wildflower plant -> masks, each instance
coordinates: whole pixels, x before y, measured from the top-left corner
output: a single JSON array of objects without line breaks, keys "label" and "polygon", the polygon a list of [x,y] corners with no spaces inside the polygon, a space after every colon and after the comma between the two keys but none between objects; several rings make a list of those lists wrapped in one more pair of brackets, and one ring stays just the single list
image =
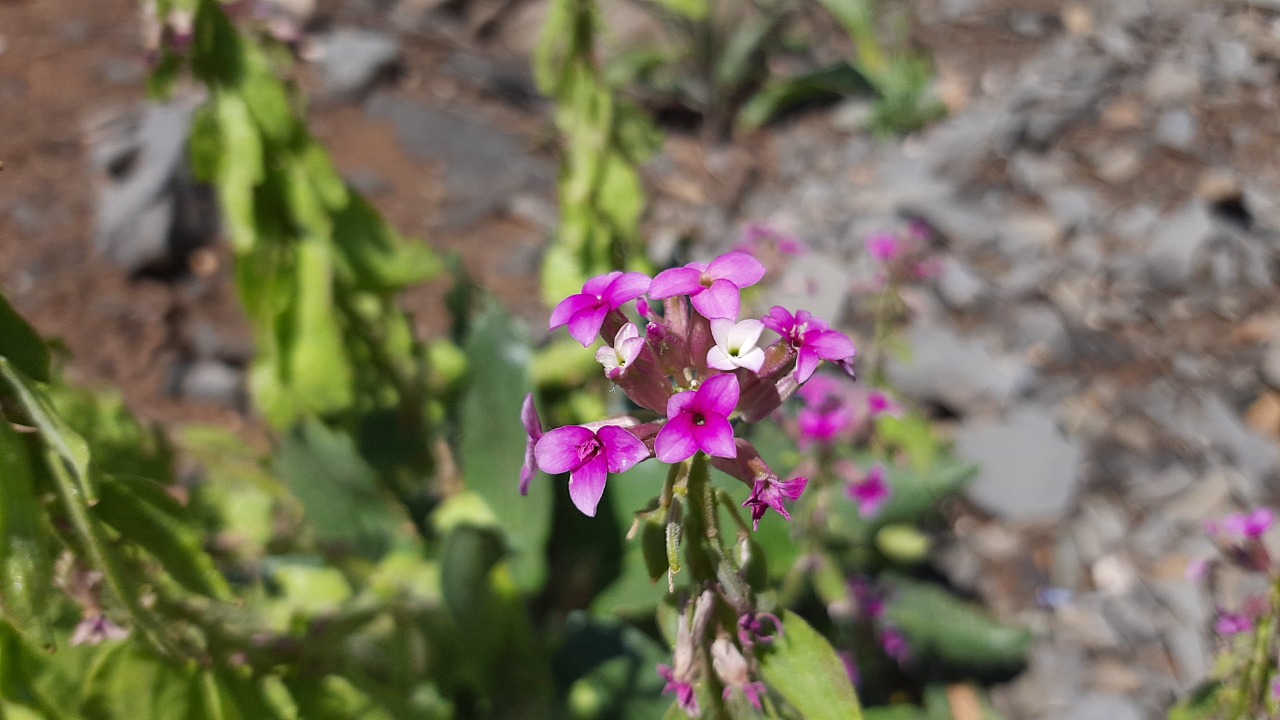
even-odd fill
[{"label": "wildflower plant", "polygon": [[[779,621],[765,580],[752,569],[764,561],[751,533],[769,510],[790,520],[789,507],[803,495],[808,479],[779,476],[747,437],[748,426],[768,421],[786,400],[801,390],[822,362],[852,373],[856,351],[852,340],[807,312],[774,307],[762,318],[741,318],[743,290],[762,281],[765,266],[749,253],[734,250],[711,261],[665,270],[651,279],[639,273],[615,272],[589,280],[580,292],[561,301],[551,314],[550,328],[565,327],[584,348],[597,339],[606,343],[595,353],[605,376],[634,404],[634,411],[595,422],[544,430],[529,397],[523,418],[531,447],[521,479],[532,475],[531,462],[550,476],[568,475],[568,492],[579,511],[594,517],[609,478],[648,461],[668,466],[664,485],[652,488],[657,499],[636,513],[636,526],[654,530],[640,533],[651,580],[665,579],[673,597],[682,598],[674,620],[673,661],[656,669],[676,704],[689,718],[774,710],[771,689],[793,708],[816,701],[797,694],[787,673],[769,674],[770,650],[804,621]],[[858,716],[856,700],[841,670],[827,707],[842,708],[843,717]],[[712,466],[745,485],[737,496],[711,483]],[[831,667],[841,668],[833,651],[823,643],[819,652]],[[722,525],[725,515],[734,528],[731,541]],[[809,640],[818,637],[806,628],[794,631]],[[769,686],[781,674],[781,688]],[[752,526],[741,514],[748,509]]]}]

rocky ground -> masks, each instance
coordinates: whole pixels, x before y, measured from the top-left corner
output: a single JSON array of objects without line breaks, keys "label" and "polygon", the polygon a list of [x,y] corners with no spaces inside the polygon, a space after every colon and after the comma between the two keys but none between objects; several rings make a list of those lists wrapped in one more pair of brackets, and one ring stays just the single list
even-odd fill
[{"label": "rocky ground", "polygon": [[[915,38],[934,56],[949,119],[901,141],[874,140],[863,129],[865,99],[806,115],[732,145],[712,146],[675,132],[648,170],[656,202],[647,224],[655,256],[668,257],[678,238],[692,239],[695,255],[731,247],[745,221],[763,221],[805,239],[813,250],[792,265],[782,287],[817,288],[803,299],[815,313],[857,323],[866,299],[855,291],[873,271],[862,247],[866,235],[920,218],[934,228],[942,275],[911,292],[910,358],[889,368],[902,394],[936,411],[961,453],[984,467],[954,521],[956,539],[938,557],[950,579],[1009,619],[1031,625],[1040,637],[1026,674],[995,692],[1008,717],[1064,720],[1155,718],[1210,671],[1214,601],[1184,574],[1187,561],[1212,554],[1201,522],[1275,499],[1280,443],[1280,307],[1275,278],[1280,241],[1280,2],[924,0],[916,4]],[[145,73],[130,0],[0,1],[0,160],[0,282],[18,306],[73,352],[72,372],[83,381],[118,385],[144,418],[169,422],[204,420],[245,427],[241,372],[252,350],[229,287],[228,263],[205,192],[191,185],[179,159],[192,96],[161,109],[138,109]],[[546,312],[535,305],[537,263],[555,214],[550,124],[528,76],[527,56],[543,5],[537,2],[281,2],[308,17],[314,35],[298,79],[314,98],[313,126],[352,183],[367,193],[399,228],[461,254],[480,281],[534,320]],[[441,328],[437,285],[408,298],[425,333]],[[1244,593],[1245,578],[1217,578],[1225,602]]]}]

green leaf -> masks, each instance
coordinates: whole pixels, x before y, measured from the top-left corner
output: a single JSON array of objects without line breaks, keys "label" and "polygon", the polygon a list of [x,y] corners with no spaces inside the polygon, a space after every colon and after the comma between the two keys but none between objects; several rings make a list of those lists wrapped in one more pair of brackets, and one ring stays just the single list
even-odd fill
[{"label": "green leaf", "polygon": [[878,549],[893,561],[905,564],[916,564],[925,560],[932,546],[931,539],[911,524],[900,523],[884,526],[876,533],[875,542]]},{"label": "green leaf", "polygon": [[778,81],[771,82],[750,98],[739,112],[738,125],[742,130],[752,130],[763,126],[782,112],[799,104],[827,100],[835,100],[854,94],[874,94],[874,87],[860,71],[847,63],[842,62],[819,70]]},{"label": "green leaf", "polygon": [[278,557],[269,559],[263,566],[267,576],[281,589],[282,595],[278,609],[288,614],[318,615],[336,610],[352,597],[351,586],[341,572],[334,568],[306,562],[306,558],[294,558]]},{"label": "green leaf", "polygon": [[505,553],[501,536],[493,531],[469,525],[461,525],[453,530],[445,539],[441,552],[441,581],[446,606],[467,635],[481,630],[492,611],[490,573]]},{"label": "green leaf", "polygon": [[393,545],[394,528],[402,522],[379,491],[375,473],[358,453],[350,437],[327,427],[315,420],[308,420],[285,436],[275,456],[274,465],[279,476],[287,481],[304,507],[307,519],[322,542],[340,549],[353,550],[369,558],[379,557]]},{"label": "green leaf", "polygon": [[709,9],[706,0],[656,0],[656,4],[688,20],[701,20],[707,17]]},{"label": "green leaf", "polygon": [[550,527],[553,485],[544,477],[533,478],[527,497],[518,492],[520,471],[528,438],[519,417],[525,395],[533,389],[529,379],[531,356],[527,330],[492,302],[475,321],[465,346],[470,377],[462,408],[460,457],[468,488],[485,500],[499,521],[512,551],[511,567],[516,584],[527,591],[539,588],[545,576],[545,546]]},{"label": "green leaf", "polygon": [[46,382],[50,380],[50,357],[46,344],[36,331],[17,313],[4,296],[0,293],[0,356],[7,357],[19,371],[35,381]]},{"label": "green leaf", "polygon": [[218,175],[218,187],[224,216],[230,229],[233,246],[238,253],[247,252],[253,248],[258,235],[256,216],[255,189],[264,179],[264,155],[261,138],[250,111],[242,96],[229,91],[215,93],[213,101],[219,136],[222,145]]},{"label": "green leaf", "polygon": [[0,466],[3,470],[3,477],[0,481],[0,614],[15,628],[39,646],[52,649],[53,642],[49,624],[51,612],[56,605],[49,600],[53,590],[53,571],[48,543],[52,533],[45,521],[45,513],[34,492],[32,468],[28,445],[4,416],[0,414]]},{"label": "green leaf", "polygon": [[81,712],[85,720],[109,720],[117,718],[129,718],[133,720],[184,720],[189,717],[191,697],[195,696],[190,668],[171,660],[159,661],[146,652],[140,643],[122,642],[113,646],[105,646],[85,680]]},{"label": "green leaf", "polygon": [[900,577],[888,577],[884,583],[891,589],[886,611],[886,618],[898,627],[906,638],[915,662],[926,666],[933,665],[980,674],[1004,674],[1020,669],[1033,639],[1028,630],[1003,626],[974,606],[958,599],[940,587]]},{"label": "green leaf", "polygon": [[392,715],[345,678],[338,675],[328,675],[320,679],[304,677],[286,679],[286,684],[296,703],[299,717],[308,720],[393,720]]},{"label": "green leaf", "polygon": [[[420,242],[409,242],[392,228],[365,199],[351,192],[348,200],[333,211],[333,238],[338,258],[355,283],[357,289],[385,293],[402,289],[436,276],[442,271],[443,263],[430,247]],[[330,195],[328,202],[336,200],[336,190],[331,187],[324,187],[323,173],[317,173],[315,166],[320,162],[312,157],[308,173],[312,182],[317,184],[316,191],[322,195]]]},{"label": "green leaf", "polygon": [[123,538],[140,546],[160,561],[168,573],[179,583],[192,592],[223,600],[231,599],[230,587],[203,548],[203,539],[190,515],[160,484],[148,479],[132,476],[107,477],[100,485],[101,499],[91,510],[119,533]]},{"label": "green leaf", "polygon": [[859,703],[842,661],[828,642],[797,614],[787,611],[782,618],[784,632],[776,636],[770,648],[760,659],[761,674],[766,685],[778,693],[805,718],[814,720],[832,718],[855,720],[863,718]]},{"label": "green leaf", "polygon": [[0,376],[10,388],[18,403],[39,431],[42,441],[66,464],[78,491],[86,503],[96,502],[96,490],[89,473],[89,449],[83,438],[69,427],[61,418],[46,395],[29,381],[8,359],[0,356]]}]

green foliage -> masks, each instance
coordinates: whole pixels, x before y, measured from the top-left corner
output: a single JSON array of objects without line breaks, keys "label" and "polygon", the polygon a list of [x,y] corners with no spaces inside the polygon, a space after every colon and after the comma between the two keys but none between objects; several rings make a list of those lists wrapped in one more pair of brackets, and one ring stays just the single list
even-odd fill
[{"label": "green foliage", "polygon": [[764,681],[805,718],[846,718],[857,720],[863,715],[852,685],[839,658],[827,640],[797,614],[787,612],[782,616],[784,632],[775,639],[760,661],[761,671]]},{"label": "green foliage", "polygon": [[0,355],[8,359],[19,372],[36,381],[47,382],[50,378],[50,356],[47,346],[31,326],[15,311],[6,298],[0,295]]},{"label": "green foliage", "polygon": [[4,477],[0,484],[0,614],[14,628],[24,633],[39,646],[52,646],[50,623],[53,605],[47,600],[52,584],[52,567],[49,529],[45,525],[43,508],[35,493],[35,483],[26,440],[11,426],[8,419],[0,414],[0,468],[4,468]]}]

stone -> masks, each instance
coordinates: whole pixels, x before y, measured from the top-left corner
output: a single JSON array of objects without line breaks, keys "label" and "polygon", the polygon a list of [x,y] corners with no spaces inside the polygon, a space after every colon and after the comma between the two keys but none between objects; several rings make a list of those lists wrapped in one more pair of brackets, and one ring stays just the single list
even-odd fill
[{"label": "stone", "polygon": [[1100,693],[1090,693],[1073,697],[1067,710],[1048,716],[1046,720],[1144,720],[1144,714],[1134,702],[1124,696]]},{"label": "stone", "polygon": [[1020,349],[1030,360],[1044,362],[1066,362],[1072,357],[1073,349],[1071,338],[1059,312],[1050,305],[1043,303],[1033,303],[1019,306],[1013,312],[1012,322],[1006,325],[1005,337],[1012,348]]},{"label": "stone", "polygon": [[178,385],[178,391],[181,396],[194,402],[216,404],[232,407],[240,407],[244,401],[244,379],[243,372],[224,363],[210,360],[196,362],[180,370],[180,379]]},{"label": "stone", "polygon": [[321,49],[320,62],[323,73],[325,92],[332,97],[353,99],[361,97],[371,91],[377,82],[386,77],[399,61],[402,51],[400,43],[394,36],[378,31],[348,28],[343,28],[317,39]]},{"label": "stone", "polygon": [[187,145],[194,108],[193,103],[181,100],[162,105],[148,105],[108,120],[92,130],[90,155],[96,182],[96,213],[93,246],[96,251],[127,272],[180,270],[191,252],[212,240],[218,229],[218,211],[212,191],[194,180],[186,163]]},{"label": "stone", "polygon": [[994,355],[979,339],[959,336],[951,328],[936,324],[923,324],[910,329],[908,339],[912,351],[908,359],[891,359],[887,368],[891,383],[904,396],[920,402],[936,402],[961,415],[983,407],[996,407],[1008,404],[1019,394],[1029,387],[1034,379],[1034,371],[1020,358]]},{"label": "stone", "polygon": [[1196,258],[1214,237],[1215,231],[1210,211],[1205,203],[1198,201],[1191,201],[1159,222],[1153,232],[1153,239],[1146,252],[1147,271],[1150,280],[1161,289],[1171,291],[1183,289],[1194,273]]},{"label": "stone", "polygon": [[1264,352],[1261,365],[1261,373],[1264,380],[1273,388],[1280,389],[1280,342],[1273,342],[1267,346]]},{"label": "stone", "polygon": [[1167,110],[1158,116],[1154,132],[1154,137],[1159,144],[1172,149],[1184,152],[1190,151],[1194,146],[1197,130],[1197,123],[1194,115],[1185,106],[1174,109]]},{"label": "stone", "polygon": [[792,260],[774,289],[775,295],[769,302],[787,307],[803,307],[818,317],[835,321],[840,317],[847,296],[848,282],[847,268],[837,259],[820,252],[809,252]]},{"label": "stone", "polygon": [[1065,515],[1074,499],[1080,479],[1081,450],[1060,431],[1053,415],[1047,408],[1025,404],[1012,409],[1003,419],[964,422],[956,436],[956,452],[961,458],[979,464],[979,473],[967,490],[968,497],[985,510],[1001,517],[1020,522],[1052,521]]},{"label": "stone", "polygon": [[1189,68],[1167,61],[1162,61],[1155,66],[1147,76],[1144,89],[1149,100],[1156,105],[1166,105],[1191,100],[1199,94],[1201,83],[1199,75]]},{"label": "stone", "polygon": [[945,257],[941,263],[941,272],[934,285],[941,300],[949,307],[955,310],[962,310],[972,307],[979,299],[986,289],[983,280],[963,262],[953,257]]}]

